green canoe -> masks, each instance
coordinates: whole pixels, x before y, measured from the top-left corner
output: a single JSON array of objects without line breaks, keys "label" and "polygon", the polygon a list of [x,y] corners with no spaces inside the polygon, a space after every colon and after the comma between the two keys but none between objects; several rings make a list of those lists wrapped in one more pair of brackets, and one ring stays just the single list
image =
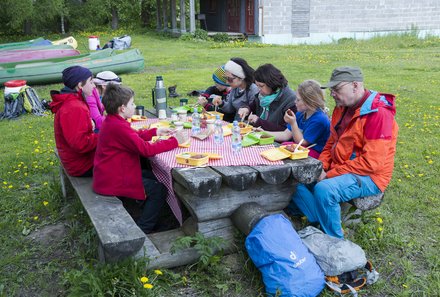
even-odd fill
[{"label": "green canoe", "polygon": [[62,81],[62,72],[65,68],[76,65],[82,66],[89,69],[95,74],[106,70],[115,72],[117,74],[140,71],[144,69],[144,59],[138,48],[117,54],[116,50],[110,49],[105,50],[97,51],[91,54],[83,56],[80,58],[76,57],[72,59],[65,59],[59,62],[55,59],[32,61],[16,64],[12,67],[4,68],[0,67],[0,83],[2,84],[7,81],[12,80],[26,80],[28,84],[39,84],[56,83]]},{"label": "green canoe", "polygon": [[41,44],[45,39],[40,37],[32,40],[23,41],[19,42],[6,43],[0,44],[0,50],[8,50],[22,48],[29,47],[37,44]]}]

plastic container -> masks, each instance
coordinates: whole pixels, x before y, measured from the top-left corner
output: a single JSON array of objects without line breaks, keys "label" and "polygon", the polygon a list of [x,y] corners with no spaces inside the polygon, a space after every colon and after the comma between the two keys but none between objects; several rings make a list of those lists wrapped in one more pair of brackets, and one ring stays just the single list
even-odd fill
[{"label": "plastic container", "polygon": [[218,146],[222,145],[224,141],[224,137],[223,133],[222,122],[219,115],[217,115],[216,118],[214,125],[214,143]]},{"label": "plastic container", "polygon": [[264,145],[273,144],[274,142],[274,136],[264,132],[256,132],[248,135],[246,135],[250,138],[257,140],[257,143],[260,145]]},{"label": "plastic container", "polygon": [[176,162],[180,164],[188,165],[193,166],[199,166],[207,164],[209,161],[209,154],[205,153],[185,152],[186,153],[177,154],[176,157]]},{"label": "plastic container", "polygon": [[280,150],[284,152],[289,153],[289,158],[293,160],[307,158],[310,150],[304,147],[300,146],[296,152],[291,151],[292,149],[293,151],[296,146],[294,143],[289,149],[284,146],[280,146],[279,149]]},{"label": "plastic container", "polygon": [[12,80],[4,83],[5,88],[4,93],[5,96],[11,93],[19,93],[21,88],[25,86],[26,86],[26,80]]},{"label": "plastic container", "polygon": [[232,133],[232,141],[231,143],[232,151],[236,154],[240,152],[242,148],[241,137],[240,128],[237,121],[235,121],[233,122]]},{"label": "plastic container", "polygon": [[89,50],[96,50],[100,48],[100,44],[99,37],[97,36],[89,36],[88,42],[89,48]]},{"label": "plastic container", "polygon": [[196,107],[195,106],[192,116],[192,122],[191,135],[194,136],[199,134],[201,129],[200,126],[200,116]]},{"label": "plastic container", "polygon": [[[243,122],[239,122],[238,125],[240,129],[240,133],[243,134],[244,134],[248,133],[252,131],[252,127],[254,126],[250,125],[247,125],[247,124]],[[233,124],[229,124],[229,125],[231,128],[231,129],[233,128]]]},{"label": "plastic container", "polygon": [[216,119],[217,115],[219,116],[221,120],[223,120],[224,114],[219,112],[213,111],[210,112],[205,114],[207,119]]}]

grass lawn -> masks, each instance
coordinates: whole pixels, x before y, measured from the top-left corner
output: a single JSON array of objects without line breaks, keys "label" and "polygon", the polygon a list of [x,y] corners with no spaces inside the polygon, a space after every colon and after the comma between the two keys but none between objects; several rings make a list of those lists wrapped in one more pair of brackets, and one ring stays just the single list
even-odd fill
[{"label": "grass lawn", "polygon": [[[361,291],[360,296],[438,296],[440,289],[440,202],[438,173],[440,169],[440,103],[438,99],[438,89],[440,85],[440,38],[417,39],[411,34],[361,41],[345,40],[339,44],[323,45],[273,46],[240,42],[222,44],[204,41],[182,41],[149,33],[132,35],[132,47],[140,49],[145,58],[145,69],[142,73],[122,74],[123,83],[135,89],[137,105],[151,106],[151,91],[157,75],[162,75],[166,86],[177,85],[177,92],[186,97],[187,92],[206,88],[212,84],[211,76],[213,71],[232,57],[243,57],[255,68],[264,63],[271,63],[280,68],[293,88],[306,79],[315,79],[323,83],[327,82],[333,68],[345,65],[359,66],[363,69],[366,88],[397,95],[397,120],[400,127],[394,174],[381,207],[364,214],[362,223],[353,228],[348,238],[363,247],[381,275],[377,283]],[[208,265],[197,264],[170,270],[145,271],[141,262],[129,261],[111,265],[103,265],[96,262],[96,235],[77,198],[66,201],[62,198],[58,176],[58,164],[54,157],[53,116],[39,117],[24,114],[17,120],[0,122],[1,137],[0,158],[0,296],[265,296],[264,287],[259,273],[248,258],[244,250],[236,255],[213,259]],[[41,98],[50,99],[49,90],[61,88],[61,84],[35,86]],[[74,36],[80,42],[80,51],[85,52],[88,33]],[[121,34],[99,32],[101,43]],[[143,288],[141,276],[147,276],[153,288]],[[43,236],[41,230],[52,228],[52,237]],[[237,236],[237,244],[243,248],[243,237]],[[330,109],[334,106],[333,98],[327,96]],[[331,292],[324,290],[321,296],[334,296]],[[178,99],[169,100],[169,105],[176,106]],[[7,42],[18,40],[1,40]]]}]

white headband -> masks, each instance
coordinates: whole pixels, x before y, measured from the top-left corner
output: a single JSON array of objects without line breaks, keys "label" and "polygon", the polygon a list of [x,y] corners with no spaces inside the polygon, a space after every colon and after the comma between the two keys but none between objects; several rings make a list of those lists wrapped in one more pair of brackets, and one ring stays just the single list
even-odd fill
[{"label": "white headband", "polygon": [[245,77],[245,75],[243,69],[240,65],[235,62],[231,60],[230,60],[225,64],[224,68],[226,72],[227,71],[240,78],[244,79]]}]

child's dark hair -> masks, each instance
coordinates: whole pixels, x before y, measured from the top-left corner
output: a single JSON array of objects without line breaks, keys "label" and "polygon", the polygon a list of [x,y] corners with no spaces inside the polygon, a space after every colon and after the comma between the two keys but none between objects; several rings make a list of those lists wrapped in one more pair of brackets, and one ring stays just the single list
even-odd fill
[{"label": "child's dark hair", "polygon": [[106,87],[102,100],[104,106],[107,114],[117,114],[119,107],[127,104],[134,95],[134,91],[130,88],[117,84],[109,83]]}]

